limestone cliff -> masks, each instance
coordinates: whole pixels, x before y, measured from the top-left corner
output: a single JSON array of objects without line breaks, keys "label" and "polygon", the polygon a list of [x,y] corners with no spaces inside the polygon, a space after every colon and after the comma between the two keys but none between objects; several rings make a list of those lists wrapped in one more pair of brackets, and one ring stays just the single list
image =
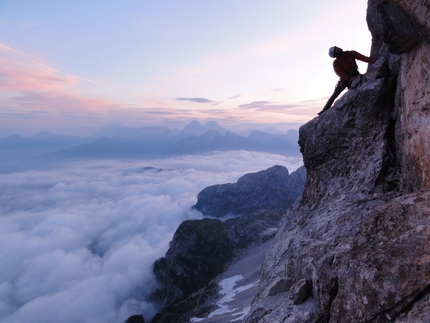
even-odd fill
[{"label": "limestone cliff", "polygon": [[[245,255],[247,250],[251,253],[264,244],[264,251],[269,245],[268,240],[273,239],[278,227],[282,215],[302,192],[306,176],[306,172],[303,166],[290,174],[286,167],[277,165],[266,170],[244,175],[236,183],[211,186],[199,193],[196,208],[206,216],[233,214],[238,217],[226,219],[205,218],[200,220],[189,220],[182,222],[176,231],[165,256],[154,263],[154,273],[160,286],[151,299],[161,307],[160,312],[152,319],[151,323],[172,322],[186,322],[191,315],[203,316],[214,307],[208,299],[219,290],[215,280],[229,265]],[[260,269],[262,258],[256,266]],[[245,270],[252,271],[252,265]],[[264,253],[260,252],[263,258]]]},{"label": "limestone cliff", "polygon": [[353,86],[330,110],[301,127],[299,142],[307,171],[307,179],[303,194],[284,216],[279,230],[264,262],[259,288],[251,309],[245,321],[249,323],[306,322],[430,322],[430,114],[430,4],[428,0],[368,0],[367,20],[373,39],[371,56],[377,59],[365,75],[354,81]]},{"label": "limestone cliff", "polygon": [[207,187],[198,194],[198,203],[193,207],[207,216],[221,217],[229,214],[237,216],[246,215],[261,209],[272,210],[274,211],[287,209],[302,193],[303,188],[306,176],[306,171],[303,166],[290,174],[287,168],[278,164],[265,170],[254,173],[247,174],[238,179],[237,183],[220,184]]}]

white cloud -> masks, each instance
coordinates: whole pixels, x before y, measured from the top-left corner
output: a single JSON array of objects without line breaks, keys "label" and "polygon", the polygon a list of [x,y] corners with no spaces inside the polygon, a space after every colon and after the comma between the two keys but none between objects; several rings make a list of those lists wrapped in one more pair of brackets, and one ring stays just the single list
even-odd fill
[{"label": "white cloud", "polygon": [[[121,323],[129,316],[140,312],[149,317],[156,311],[151,305],[143,300],[155,287],[150,265],[164,254],[176,228],[183,220],[201,217],[200,213],[190,210],[196,202],[198,192],[208,185],[220,183],[234,182],[243,174],[265,169],[276,164],[286,165],[291,171],[302,165],[300,159],[268,154],[240,152],[216,153],[203,156],[187,156],[161,160],[124,162],[110,161],[85,162],[69,164],[57,169],[0,174],[0,311],[0,322],[62,322]],[[152,165],[155,169],[146,169]]]}]

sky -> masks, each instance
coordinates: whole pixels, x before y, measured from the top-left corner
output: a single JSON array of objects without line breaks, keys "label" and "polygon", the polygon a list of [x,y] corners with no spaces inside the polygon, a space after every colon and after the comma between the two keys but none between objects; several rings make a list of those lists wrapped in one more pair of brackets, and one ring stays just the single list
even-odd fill
[{"label": "sky", "polygon": [[55,323],[116,323],[123,322],[131,315],[143,313],[147,322],[156,309],[144,300],[156,287],[151,268],[154,261],[164,255],[178,225],[184,220],[202,218],[202,213],[190,209],[197,201],[197,194],[204,188],[210,185],[236,182],[239,177],[245,174],[266,169],[276,164],[286,166],[291,173],[303,164],[301,158],[253,152],[237,151],[195,156],[186,156],[150,161],[100,161],[69,163],[63,167],[47,170],[18,172],[0,175],[0,322],[5,323]]},{"label": "sky", "polygon": [[[164,125],[181,128],[192,120],[217,122],[224,127],[258,123],[296,127],[315,117],[331,94],[337,79],[332,68],[332,60],[328,55],[328,48],[335,45],[345,49],[354,49],[365,55],[370,53],[371,38],[365,20],[367,0],[307,0],[205,0],[161,0],[157,1],[141,0],[81,0],[69,1],[47,0],[0,0],[0,136],[13,133],[32,135],[44,130],[63,135],[88,135],[101,126],[112,123],[135,127],[143,125]],[[365,72],[366,64],[359,63],[360,72]]]}]

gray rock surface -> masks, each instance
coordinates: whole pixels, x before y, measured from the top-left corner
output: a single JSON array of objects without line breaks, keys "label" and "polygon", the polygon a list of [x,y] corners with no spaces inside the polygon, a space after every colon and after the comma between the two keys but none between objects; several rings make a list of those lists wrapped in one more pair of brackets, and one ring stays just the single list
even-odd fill
[{"label": "gray rock surface", "polygon": [[[276,233],[282,213],[278,212],[259,210],[247,216],[228,219],[225,223],[218,219],[187,220],[182,223],[177,230],[166,255],[155,262],[153,271],[162,287],[153,296],[154,301],[163,302],[161,312],[151,321],[152,323],[169,322],[182,322],[192,315],[206,316],[213,308],[213,302],[219,290],[217,284],[227,273],[246,276],[246,279],[241,279],[243,284],[251,279],[258,280],[264,255]],[[256,290],[256,287],[242,296],[242,301],[249,307]],[[245,256],[249,266],[238,265]],[[239,274],[234,268],[238,267],[242,270]],[[210,320],[207,322],[217,322],[220,318]]]},{"label": "gray rock surface", "polygon": [[158,280],[163,287],[158,291],[166,306],[165,311],[177,313],[183,313],[188,310],[181,302],[195,292],[204,287],[213,279],[222,272],[226,264],[233,256],[233,246],[228,236],[226,227],[223,222],[217,219],[204,219],[200,220],[190,220],[182,222],[175,233],[165,257],[161,258],[154,263],[154,272]]},{"label": "gray rock surface", "polygon": [[[217,283],[225,272],[231,273],[232,269],[225,271],[227,267],[233,268],[245,257],[254,264],[247,267],[241,266],[243,276],[249,278],[241,279],[242,283],[249,281],[251,272],[260,272],[263,255],[269,246],[268,241],[273,240],[278,228],[281,216],[293,202],[292,198],[297,197],[303,190],[306,174],[304,168],[300,168],[290,175],[284,166],[275,166],[263,171],[246,175],[240,178],[237,184],[218,185],[222,187],[229,187],[221,193],[227,199],[229,194],[234,197],[236,203],[242,203],[241,216],[227,219],[223,222],[219,219],[209,218],[184,221],[176,231],[165,257],[161,258],[154,263],[154,272],[161,286],[153,296],[154,300],[162,305],[162,310],[153,318],[152,323],[171,322],[182,322],[193,314],[202,316],[211,309],[210,300],[215,298],[218,291]],[[256,290],[256,286],[241,296],[242,302],[249,307]],[[218,196],[219,190],[205,190],[205,200],[209,201]],[[227,204],[225,206],[226,213],[232,214],[237,204]],[[266,201],[259,204],[254,201],[250,202],[249,192],[254,192],[253,198],[259,201]],[[216,322],[223,319],[219,317],[214,319],[207,318],[209,322]],[[257,249],[258,266],[252,255]],[[274,197],[270,197],[270,193],[275,190],[279,190]],[[261,194],[266,196],[261,198]]]},{"label": "gray rock surface", "polygon": [[[301,127],[299,142],[307,171],[307,179],[303,195],[285,214],[278,232],[264,262],[258,291],[245,323],[312,322],[430,322],[430,253],[428,248],[430,241],[430,114],[430,6],[427,0],[369,0],[367,19],[373,36],[372,56],[378,59],[369,69],[366,75],[354,81],[351,89],[326,112]],[[302,282],[308,282],[312,289],[301,302],[297,300],[304,288]]]},{"label": "gray rock surface", "polygon": [[237,183],[221,184],[207,187],[198,194],[198,203],[193,207],[207,216],[220,217],[230,214],[238,216],[251,213],[259,209],[276,210],[286,209],[301,195],[305,181],[306,175],[305,167],[301,167],[290,175],[287,168],[283,166],[276,165],[266,170],[245,175],[238,179]]}]

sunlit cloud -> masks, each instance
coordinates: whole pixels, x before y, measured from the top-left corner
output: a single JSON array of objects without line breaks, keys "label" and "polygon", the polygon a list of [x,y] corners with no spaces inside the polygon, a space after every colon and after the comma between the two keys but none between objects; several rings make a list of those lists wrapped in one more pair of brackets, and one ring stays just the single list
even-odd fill
[{"label": "sunlit cloud", "polygon": [[104,113],[110,109],[119,106],[107,100],[86,98],[76,94],[56,91],[57,92],[26,92],[20,96],[12,97],[9,101],[13,101],[22,108],[27,110],[29,109],[42,108],[47,111],[59,111],[71,113],[89,112],[87,113],[95,112]]},{"label": "sunlit cloud", "polygon": [[240,108],[247,108],[254,109],[261,108],[261,107],[271,103],[270,101],[257,101],[247,104],[243,104],[238,107]]},{"label": "sunlit cloud", "polygon": [[40,131],[50,129],[64,129],[66,125],[76,129],[87,126],[96,120],[105,122],[111,110],[118,108],[118,104],[109,100],[85,97],[78,92],[77,87],[80,82],[92,82],[60,71],[52,67],[46,62],[41,59],[17,50],[0,43],[0,116],[2,124],[6,124],[10,127]]},{"label": "sunlit cloud", "polygon": [[227,98],[230,99],[236,99],[241,97],[241,95],[239,94],[237,94],[235,95]]},{"label": "sunlit cloud", "polygon": [[282,113],[286,113],[288,109],[289,110],[300,108],[302,107],[298,105],[288,104],[273,104],[272,102],[268,101],[257,101],[248,104],[244,104],[239,106],[238,109],[245,110],[262,111],[269,112]]},{"label": "sunlit cloud", "polygon": [[188,101],[198,103],[210,103],[214,101],[208,99],[202,98],[176,98],[176,100],[183,101]]},{"label": "sunlit cloud", "polygon": [[45,91],[56,90],[68,86],[76,85],[78,82],[76,77],[61,72],[49,66],[44,62],[37,58],[14,49],[0,43],[0,92],[19,91],[17,92],[38,91]]}]

